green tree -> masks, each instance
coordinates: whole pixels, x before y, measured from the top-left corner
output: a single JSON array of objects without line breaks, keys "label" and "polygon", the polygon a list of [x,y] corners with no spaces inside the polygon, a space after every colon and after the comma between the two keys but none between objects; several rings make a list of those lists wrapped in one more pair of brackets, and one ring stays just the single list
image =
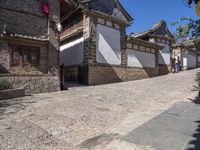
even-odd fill
[{"label": "green tree", "polygon": [[[190,18],[186,18],[182,17],[181,19],[177,21],[172,23],[173,26],[176,26],[177,36],[179,38],[188,36],[192,36],[194,39],[195,45],[199,51],[200,49],[200,19],[194,20]],[[197,8],[195,10],[198,16],[199,14],[200,4],[200,0],[186,0],[186,3],[185,4],[189,7],[193,7]]]}]

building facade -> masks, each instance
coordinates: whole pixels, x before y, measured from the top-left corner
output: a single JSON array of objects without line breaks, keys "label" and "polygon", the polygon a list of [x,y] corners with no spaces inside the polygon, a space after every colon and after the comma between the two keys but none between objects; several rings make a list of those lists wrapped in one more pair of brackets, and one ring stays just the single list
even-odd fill
[{"label": "building facade", "polygon": [[173,45],[173,50],[172,54],[174,59],[176,59],[177,62],[179,62],[182,68],[182,70],[187,70],[197,68],[200,66],[200,51],[196,49],[194,42],[194,40],[188,39],[189,40],[185,40],[181,42],[177,43]]},{"label": "building facade", "polygon": [[158,44],[159,45],[164,47],[159,51],[158,61],[159,69],[159,75],[169,74],[167,73],[171,72],[171,64],[172,52],[173,48],[172,45],[175,41],[174,37],[173,36],[170,32],[165,21],[162,20],[156,24],[149,30],[139,34],[135,35],[133,35],[134,37],[148,41],[152,43]]},{"label": "building facade", "polygon": [[126,28],[130,25],[133,20],[120,3],[116,0],[109,0],[105,1],[99,0],[93,1],[74,1],[74,3],[70,2],[64,6],[68,7],[63,18],[61,18],[61,23],[63,27],[63,31],[61,35],[60,60],[65,66],[65,77],[66,81],[70,81],[92,85],[124,81],[139,79],[156,76],[158,75],[158,52],[163,47],[157,44],[142,40],[143,39],[137,39],[133,37],[127,38],[126,33]]},{"label": "building facade", "polygon": [[10,0],[0,1],[0,68],[0,79],[5,79],[9,81],[11,88],[23,88],[29,93],[55,92],[60,90],[59,77],[58,71],[59,67],[59,34],[56,26],[60,21],[60,5],[59,1],[55,0],[42,1],[38,0],[20,0],[16,1]]}]

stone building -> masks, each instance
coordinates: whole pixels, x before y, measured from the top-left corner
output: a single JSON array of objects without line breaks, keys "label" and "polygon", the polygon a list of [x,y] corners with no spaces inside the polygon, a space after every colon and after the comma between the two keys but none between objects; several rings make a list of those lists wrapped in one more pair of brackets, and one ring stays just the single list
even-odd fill
[{"label": "stone building", "polygon": [[[60,63],[64,63],[65,67],[65,77],[66,81],[72,81],[92,85],[100,84],[123,81],[138,79],[156,76],[158,75],[158,57],[159,51],[164,47],[150,41],[132,37],[127,38],[126,33],[126,29],[131,23],[133,19],[127,12],[119,2],[118,0],[92,0],[88,1],[84,0],[75,1],[71,0],[65,5],[66,8],[61,19],[61,23],[63,27],[63,31],[61,35],[60,59]],[[164,39],[168,39],[166,36]]]},{"label": "stone building", "polygon": [[57,29],[57,25],[60,21],[60,4],[58,0],[19,0],[15,1],[11,0],[1,0],[0,3],[0,70],[0,79],[7,79],[12,87],[13,88],[24,88],[27,92],[32,93],[50,92],[59,91],[60,89],[58,69],[59,65],[59,34]]},{"label": "stone building", "polygon": [[157,44],[164,47],[160,50],[159,51],[158,61],[159,71],[159,75],[168,74],[171,70],[171,61],[172,55],[171,57],[173,46],[172,48],[172,44],[176,41],[175,40],[173,36],[170,32],[165,21],[161,20],[161,21],[154,25],[152,29],[149,30],[136,35],[132,35],[136,38],[137,38]]},{"label": "stone building", "polygon": [[200,66],[200,51],[196,49],[194,42],[194,40],[190,39],[186,39],[188,40],[185,40],[181,42],[179,42],[173,45],[173,50],[172,54],[173,58],[174,58],[181,63],[182,69],[185,70],[197,68]]}]

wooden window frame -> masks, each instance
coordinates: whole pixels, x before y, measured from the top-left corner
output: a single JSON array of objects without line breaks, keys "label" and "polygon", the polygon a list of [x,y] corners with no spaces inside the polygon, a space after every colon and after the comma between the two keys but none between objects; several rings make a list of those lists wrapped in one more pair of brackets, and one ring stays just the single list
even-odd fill
[{"label": "wooden window frame", "polygon": [[[29,60],[31,64],[31,66],[39,66],[40,62],[40,49],[39,48],[35,48],[31,47],[29,50],[29,54],[30,58]],[[37,51],[37,56],[38,60],[37,58],[37,63],[35,64],[33,64],[31,57],[31,52],[34,52],[32,51]]]},{"label": "wooden window frame", "polygon": [[[9,44],[10,54],[10,64],[11,62],[10,66],[13,67],[19,67],[17,68],[22,67],[20,68],[26,67],[30,67],[31,65],[31,67],[35,66],[33,67],[38,67],[40,63],[40,48],[38,47],[31,46],[19,45],[13,44]],[[19,59],[19,65],[13,65],[13,47],[18,47],[20,58]],[[31,52],[33,51],[37,51],[37,63],[34,63],[33,65],[31,58]],[[28,51],[28,55],[27,58],[28,56],[27,60],[28,58],[28,63],[25,63],[24,60],[24,51]]]},{"label": "wooden window frame", "polygon": [[[20,66],[21,62],[20,63],[21,57],[20,50],[18,46],[14,45],[13,45],[9,48],[13,50],[9,52],[12,52],[10,54],[11,58],[10,56],[10,62],[12,63],[12,67],[16,67]],[[14,62],[14,50],[17,49],[19,54],[19,58],[16,65]]]}]

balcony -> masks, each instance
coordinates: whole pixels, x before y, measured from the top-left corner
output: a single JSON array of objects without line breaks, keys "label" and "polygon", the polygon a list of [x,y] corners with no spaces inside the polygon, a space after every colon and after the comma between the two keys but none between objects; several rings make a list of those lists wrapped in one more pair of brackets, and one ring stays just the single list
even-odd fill
[{"label": "balcony", "polygon": [[83,20],[80,21],[73,25],[65,29],[61,34],[60,39],[63,40],[67,38],[69,36],[83,29]]}]

